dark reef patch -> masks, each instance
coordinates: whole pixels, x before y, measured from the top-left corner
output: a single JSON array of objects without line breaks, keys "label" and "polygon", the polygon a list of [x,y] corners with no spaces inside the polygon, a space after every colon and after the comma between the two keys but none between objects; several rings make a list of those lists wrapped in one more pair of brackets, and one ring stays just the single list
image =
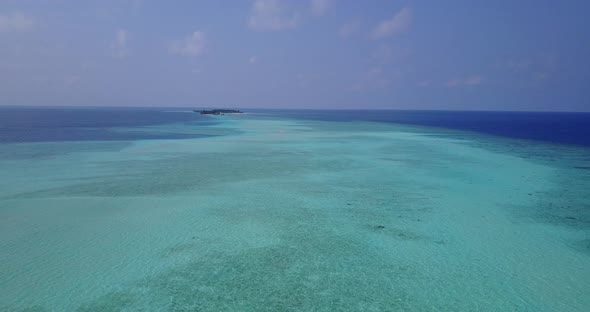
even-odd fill
[{"label": "dark reef patch", "polygon": [[0,311],[3,312],[46,312],[50,310],[38,305],[34,305],[36,306],[32,306],[24,308],[16,308],[5,306],[0,306]]},{"label": "dark reef patch", "polygon": [[0,144],[0,160],[39,160],[48,159],[73,153],[114,152],[119,151],[131,145],[132,143],[124,141],[114,141],[110,142],[63,142],[55,143],[49,142],[45,143],[7,144]]},{"label": "dark reef patch", "polygon": [[585,239],[577,241],[574,242],[572,246],[576,249],[582,252],[586,253],[590,253],[590,237],[589,239]]},{"label": "dark reef patch", "polygon": [[407,241],[427,241],[432,240],[428,237],[417,233],[416,232],[400,228],[386,227],[383,225],[371,225],[370,228],[376,232],[393,237],[391,238]]},{"label": "dark reef patch", "polygon": [[[416,271],[407,265],[392,265],[380,256],[370,257],[358,256],[367,252],[354,245],[339,246],[340,241],[336,239],[310,248],[288,244],[277,246],[250,249],[236,255],[214,255],[141,281],[127,289],[112,292],[94,301],[82,305],[78,311],[108,311],[139,310],[143,307],[169,311],[269,311],[354,310],[371,309],[375,310],[408,309],[416,304],[403,286],[403,279],[415,278]],[[341,271],[344,267],[354,268],[349,271]]]},{"label": "dark reef patch", "polygon": [[[79,312],[105,312],[126,311],[126,309],[131,308],[137,303],[140,302],[140,297],[136,294],[129,292],[120,291],[118,292],[113,292],[101,297],[97,300],[93,302],[86,304],[81,305],[76,311]],[[149,306],[144,306],[144,309],[141,309],[141,307],[136,307],[132,310],[140,311],[140,310],[149,309]]]},{"label": "dark reef patch", "polygon": [[204,153],[189,156],[173,157],[150,160],[116,161],[104,163],[105,167],[118,176],[98,176],[90,179],[76,180],[70,185],[14,195],[13,198],[56,197],[54,196],[86,196],[109,197],[161,195],[185,191],[210,189],[224,183],[271,177],[277,174],[295,174],[291,168],[298,168],[297,174],[303,173],[311,169],[307,158],[302,157],[272,156],[263,158],[256,154],[246,154],[234,155],[230,153]]}]

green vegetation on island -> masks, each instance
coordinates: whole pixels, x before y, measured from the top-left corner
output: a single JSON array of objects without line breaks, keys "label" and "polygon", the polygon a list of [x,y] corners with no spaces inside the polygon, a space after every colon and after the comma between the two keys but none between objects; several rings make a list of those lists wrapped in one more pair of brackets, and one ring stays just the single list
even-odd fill
[{"label": "green vegetation on island", "polygon": [[211,110],[192,110],[201,114],[208,114],[217,115],[230,114],[243,113],[242,111],[230,109],[213,109]]}]

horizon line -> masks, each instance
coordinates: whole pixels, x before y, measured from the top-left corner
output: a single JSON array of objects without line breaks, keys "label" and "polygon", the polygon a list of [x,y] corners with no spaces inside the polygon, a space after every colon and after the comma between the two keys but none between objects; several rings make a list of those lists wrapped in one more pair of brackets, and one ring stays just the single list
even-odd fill
[{"label": "horizon line", "polygon": [[586,111],[579,111],[565,110],[561,111],[551,110],[500,110],[478,109],[467,110],[465,109],[441,109],[417,108],[413,109],[405,108],[320,108],[296,108],[290,107],[286,108],[266,107],[224,107],[226,106],[211,108],[213,107],[195,106],[143,106],[129,105],[117,106],[111,105],[97,106],[91,105],[87,106],[83,105],[4,105],[0,104],[0,107],[21,108],[104,108],[110,108],[114,109],[119,108],[123,109],[127,108],[150,109],[176,109],[180,108],[193,109],[249,109],[272,110],[328,110],[337,111],[341,110],[346,111],[425,111],[456,112],[499,112],[546,113],[590,113],[590,110]]}]

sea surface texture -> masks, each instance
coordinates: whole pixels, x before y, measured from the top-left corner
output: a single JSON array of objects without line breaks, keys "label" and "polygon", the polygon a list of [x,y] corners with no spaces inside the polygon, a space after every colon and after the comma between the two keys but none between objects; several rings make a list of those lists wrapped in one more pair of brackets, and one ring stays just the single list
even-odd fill
[{"label": "sea surface texture", "polygon": [[538,113],[347,111],[275,111],[253,110],[241,115],[203,116],[186,109],[129,109],[0,108],[0,311],[590,311],[590,114]]}]

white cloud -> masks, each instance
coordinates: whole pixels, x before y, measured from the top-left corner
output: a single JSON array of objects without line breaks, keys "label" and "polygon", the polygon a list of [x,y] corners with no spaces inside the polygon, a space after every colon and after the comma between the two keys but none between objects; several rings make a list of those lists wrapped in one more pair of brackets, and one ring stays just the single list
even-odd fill
[{"label": "white cloud", "polygon": [[204,32],[199,31],[195,31],[190,35],[181,40],[174,41],[169,49],[171,53],[194,57],[202,55],[205,52],[207,43]]},{"label": "white cloud", "polygon": [[372,39],[380,39],[391,36],[406,32],[409,28],[413,18],[412,10],[409,8],[404,8],[395,15],[390,19],[381,22],[373,31],[371,35]]},{"label": "white cloud", "polygon": [[458,78],[449,80],[444,84],[448,87],[471,86],[474,86],[479,85],[484,81],[483,77],[479,75],[474,75],[464,78]]},{"label": "white cloud", "polygon": [[322,16],[326,14],[334,5],[335,4],[335,0],[311,0],[310,5],[310,10],[313,16]]},{"label": "white cloud", "polygon": [[345,24],[341,26],[338,32],[339,36],[345,38],[346,38],[350,37],[354,35],[359,32],[360,26],[360,21],[356,20]]},{"label": "white cloud", "polygon": [[258,31],[277,31],[290,29],[294,29],[297,25],[297,16],[294,14],[287,14],[284,4],[278,0],[255,0],[248,23],[250,29]]},{"label": "white cloud", "polygon": [[118,30],[115,35],[115,39],[113,42],[111,47],[113,51],[113,56],[117,58],[123,58],[127,56],[128,54],[127,46],[128,36],[128,31],[124,30]]},{"label": "white cloud", "polygon": [[15,32],[26,31],[32,29],[34,25],[33,19],[21,13],[13,13],[4,15],[0,14],[0,32]]}]

